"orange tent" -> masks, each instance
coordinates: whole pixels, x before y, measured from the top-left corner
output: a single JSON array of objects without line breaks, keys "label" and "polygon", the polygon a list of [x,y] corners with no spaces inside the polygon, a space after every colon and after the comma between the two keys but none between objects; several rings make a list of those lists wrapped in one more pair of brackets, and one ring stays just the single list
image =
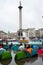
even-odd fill
[{"label": "orange tent", "polygon": [[32,54],[31,51],[32,53],[32,48],[29,48],[25,51],[28,52],[31,54]]}]

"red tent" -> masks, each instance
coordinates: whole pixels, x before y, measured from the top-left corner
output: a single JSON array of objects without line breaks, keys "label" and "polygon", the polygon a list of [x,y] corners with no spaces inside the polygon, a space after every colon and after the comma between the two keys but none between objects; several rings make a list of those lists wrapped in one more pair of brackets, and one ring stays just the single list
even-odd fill
[{"label": "red tent", "polygon": [[1,49],[3,47],[1,46],[0,46]]},{"label": "red tent", "polygon": [[39,55],[43,55],[43,49],[39,49],[38,52]]}]

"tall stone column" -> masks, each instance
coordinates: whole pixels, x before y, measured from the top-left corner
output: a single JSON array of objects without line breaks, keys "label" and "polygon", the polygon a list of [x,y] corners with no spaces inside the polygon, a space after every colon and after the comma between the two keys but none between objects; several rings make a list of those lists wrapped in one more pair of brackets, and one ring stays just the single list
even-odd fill
[{"label": "tall stone column", "polygon": [[21,2],[20,0],[20,4],[18,8],[19,8],[19,29],[22,29],[22,8],[24,7],[21,6]]},{"label": "tall stone column", "polygon": [[20,4],[18,8],[19,8],[19,27],[18,36],[20,40],[22,37],[22,8],[24,7],[21,6],[21,2],[20,0]]}]

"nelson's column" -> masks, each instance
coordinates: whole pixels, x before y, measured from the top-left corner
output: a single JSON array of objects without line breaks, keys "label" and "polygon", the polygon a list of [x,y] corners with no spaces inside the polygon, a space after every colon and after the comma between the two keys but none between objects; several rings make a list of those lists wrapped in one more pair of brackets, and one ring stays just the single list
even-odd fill
[{"label": "nelson's column", "polygon": [[22,33],[22,8],[24,7],[21,6],[21,2],[20,0],[20,4],[18,8],[19,8],[19,27],[18,36],[19,40],[21,38],[23,34]]}]

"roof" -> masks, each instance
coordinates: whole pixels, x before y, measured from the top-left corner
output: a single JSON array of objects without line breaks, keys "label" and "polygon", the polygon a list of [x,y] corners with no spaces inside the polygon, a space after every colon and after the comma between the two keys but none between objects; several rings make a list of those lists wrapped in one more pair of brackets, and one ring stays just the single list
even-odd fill
[{"label": "roof", "polygon": [[2,31],[0,31],[0,33],[5,33],[6,35],[6,32]]}]

